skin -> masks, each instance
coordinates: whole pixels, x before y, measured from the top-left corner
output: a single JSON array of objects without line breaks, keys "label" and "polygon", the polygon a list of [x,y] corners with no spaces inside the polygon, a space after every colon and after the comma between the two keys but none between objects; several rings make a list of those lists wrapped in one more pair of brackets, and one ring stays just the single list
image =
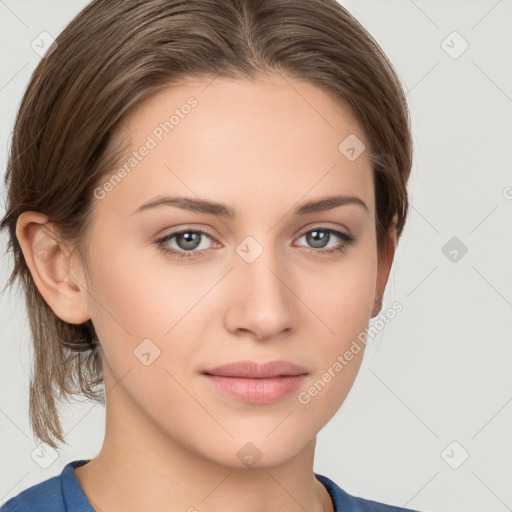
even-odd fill
[{"label": "skin", "polygon": [[[96,199],[89,239],[88,276],[73,255],[53,239],[54,228],[40,212],[25,212],[18,220],[17,234],[36,285],[57,316],[73,324],[91,319],[99,338],[107,393],[105,441],[98,456],[74,471],[85,493],[97,511],[175,510],[267,512],[278,511],[333,511],[330,496],[312,472],[317,433],[341,407],[357,375],[365,350],[361,350],[307,405],[299,402],[296,396],[318,380],[378,313],[395,251],[394,230],[389,230],[390,250],[381,260],[377,256],[374,194],[371,163],[364,153],[350,162],[337,147],[351,133],[367,144],[364,133],[347,108],[314,85],[276,75],[261,75],[255,81],[222,79],[189,81],[160,92],[138,105],[125,120],[121,133],[130,137],[130,152],[139,148],[156,127],[193,95],[199,103],[104,199]],[[273,405],[249,404],[220,394],[200,373],[205,369],[240,360],[268,361],[277,359],[289,360],[308,369],[309,374],[299,390]],[[223,202],[237,211],[236,220],[164,206],[133,214],[137,206],[165,193]],[[206,230],[213,238],[203,237],[195,251],[204,253],[192,260],[180,260],[159,250],[156,239],[185,228]],[[300,216],[291,213],[299,204],[336,193],[358,196],[367,205],[368,211],[354,204]],[[304,235],[315,228],[332,228],[358,237],[341,252],[323,256],[320,252],[345,244],[333,234],[323,248]],[[147,337],[160,349],[160,355],[147,367],[134,354],[134,349]],[[256,260],[248,264],[235,250],[250,235],[264,250]],[[250,441],[262,455],[253,467],[247,467],[236,455]],[[187,246],[175,237],[166,246],[185,253]],[[51,245],[46,258],[39,258],[34,248],[43,243]]]}]

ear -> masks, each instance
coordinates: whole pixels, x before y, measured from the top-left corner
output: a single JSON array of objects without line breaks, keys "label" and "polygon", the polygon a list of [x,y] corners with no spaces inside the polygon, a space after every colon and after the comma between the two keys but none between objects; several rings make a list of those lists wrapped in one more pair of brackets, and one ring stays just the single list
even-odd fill
[{"label": "ear", "polygon": [[48,223],[48,217],[38,212],[26,211],[19,216],[16,227],[16,235],[22,250],[26,262],[36,286],[48,305],[59,318],[71,324],[80,324],[90,319],[88,307],[88,293],[83,284],[83,275],[80,274],[74,277],[70,273],[70,253],[60,239],[52,225]]},{"label": "ear", "polygon": [[396,248],[396,230],[397,214],[395,213],[391,224],[389,227],[387,235],[387,251],[382,258],[379,258],[378,265],[376,288],[376,295],[374,304],[371,315],[372,318],[378,315],[382,307],[382,299],[384,294],[392,264]]}]

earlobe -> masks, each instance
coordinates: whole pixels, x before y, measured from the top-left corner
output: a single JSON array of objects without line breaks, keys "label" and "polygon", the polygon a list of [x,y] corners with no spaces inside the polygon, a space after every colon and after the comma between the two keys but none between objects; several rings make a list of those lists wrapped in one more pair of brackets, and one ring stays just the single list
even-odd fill
[{"label": "earlobe", "polygon": [[35,284],[49,306],[57,316],[68,323],[79,324],[87,321],[90,317],[88,309],[87,292],[83,285],[83,278],[70,275],[70,254],[60,239],[45,215],[37,212],[26,211],[19,216],[16,227],[16,236],[23,252],[24,257]]},{"label": "earlobe", "polygon": [[382,297],[376,297],[374,301],[373,310],[372,308],[371,318],[373,318],[377,316],[380,312],[382,307]]}]

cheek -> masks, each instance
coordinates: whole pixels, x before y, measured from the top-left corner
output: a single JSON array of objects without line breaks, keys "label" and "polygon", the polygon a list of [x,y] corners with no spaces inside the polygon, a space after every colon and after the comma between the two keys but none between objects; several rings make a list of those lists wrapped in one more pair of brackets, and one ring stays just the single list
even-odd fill
[{"label": "cheek", "polygon": [[330,340],[329,346],[338,345],[349,341],[368,325],[375,296],[377,269],[376,258],[371,250],[367,251],[354,251],[345,259],[341,259],[339,265],[334,265],[321,271],[317,276],[317,286],[313,287],[309,284],[309,289],[306,293],[308,298],[307,303],[315,314],[326,323],[324,330]]},{"label": "cheek", "polygon": [[[95,250],[91,252],[89,264],[92,282],[89,304],[91,313],[91,318],[107,358],[114,370],[117,365],[116,377],[120,372],[126,372],[135,360],[134,350],[145,338],[154,339],[157,345],[162,344],[156,339],[161,339],[164,333],[170,328],[172,318],[164,318],[161,311],[154,305],[161,304],[160,292],[163,285],[156,289],[149,278],[150,269],[140,257],[140,253],[123,244],[123,240],[97,234],[94,244]],[[104,233],[116,231],[105,228]]]},{"label": "cheek", "polygon": [[316,344],[318,361],[315,374],[308,386],[304,388],[305,394],[302,404],[313,409],[325,422],[332,416],[344,401],[356,378],[364,355],[364,335],[368,326],[374,299],[376,279],[376,258],[370,248],[367,252],[359,251],[342,261],[339,266],[330,268],[325,275],[319,275],[319,286],[308,292],[308,304],[313,305],[312,310],[321,321],[315,319]]},{"label": "cheek", "polygon": [[125,237],[106,236],[108,232],[115,232],[116,229],[103,228],[97,235],[95,243],[96,250],[92,251],[90,266],[93,283],[90,305],[97,322],[103,330],[112,327],[112,333],[116,336],[133,338],[134,343],[141,337],[162,337],[172,325],[174,311],[180,308],[179,294],[174,291],[180,288],[179,283],[160,273],[151,260],[151,256],[157,249],[152,247],[137,247]]},{"label": "cheek", "polygon": [[150,403],[156,403],[162,389],[172,395],[173,381],[167,370],[181,380],[181,376],[190,365],[197,347],[195,343],[202,338],[194,335],[194,328],[201,329],[200,322],[194,322],[203,304],[197,304],[211,285],[211,279],[202,280],[184,271],[177,266],[171,271],[171,265],[167,263],[164,255],[158,255],[156,247],[137,248],[122,240],[105,237],[103,241],[97,244],[89,265],[93,281],[92,296],[90,302],[92,321],[101,343],[104,356],[117,380],[129,372],[130,382],[141,382],[130,391],[141,399],[151,397]]}]

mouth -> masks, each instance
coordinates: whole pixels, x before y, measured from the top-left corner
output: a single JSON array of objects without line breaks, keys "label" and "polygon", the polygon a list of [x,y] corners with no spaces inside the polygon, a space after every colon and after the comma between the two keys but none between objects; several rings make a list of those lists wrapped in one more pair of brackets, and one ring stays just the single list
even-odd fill
[{"label": "mouth", "polygon": [[255,361],[241,361],[227,364],[211,369],[205,370],[203,373],[216,376],[261,379],[280,377],[284,377],[301,375],[309,373],[307,369],[289,361],[279,360],[266,362],[259,363]]},{"label": "mouth", "polygon": [[217,391],[246,403],[259,404],[268,404],[277,402],[283,399],[299,388],[302,383],[309,373],[307,369],[287,361],[273,361],[265,363],[259,363],[252,361],[242,361],[225,365],[201,372]]}]

